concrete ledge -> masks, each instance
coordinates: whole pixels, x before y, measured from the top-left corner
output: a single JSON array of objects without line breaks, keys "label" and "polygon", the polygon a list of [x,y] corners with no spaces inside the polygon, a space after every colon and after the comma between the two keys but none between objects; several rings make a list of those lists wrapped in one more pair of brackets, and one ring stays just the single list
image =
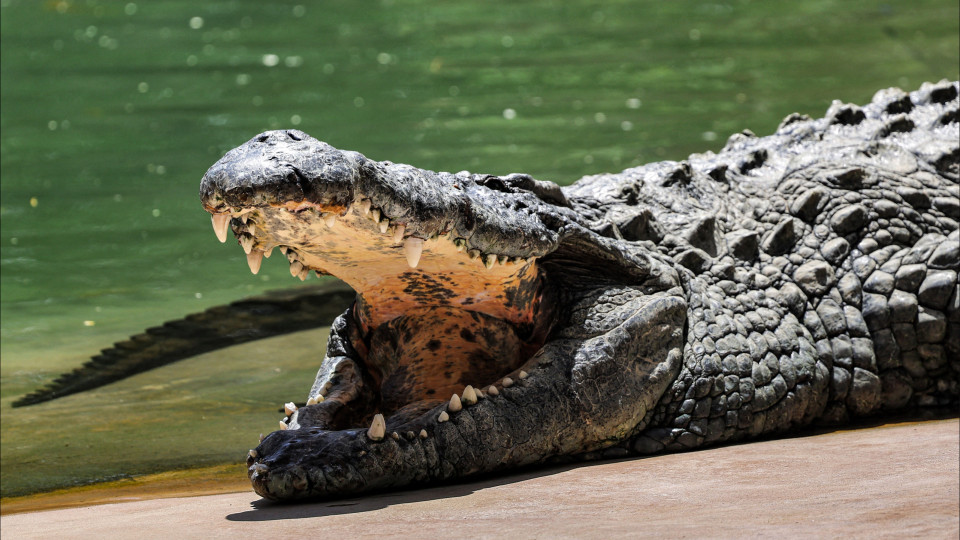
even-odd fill
[{"label": "concrete ledge", "polygon": [[693,537],[728,538],[786,536],[885,538],[890,537],[956,538],[960,532],[960,424],[956,418],[758,442],[686,453],[548,469],[454,485],[329,502],[282,506],[259,501],[252,492],[185,498],[172,498],[10,515],[0,518],[4,538],[193,538],[291,537],[376,538],[397,536],[427,538],[550,538]]}]

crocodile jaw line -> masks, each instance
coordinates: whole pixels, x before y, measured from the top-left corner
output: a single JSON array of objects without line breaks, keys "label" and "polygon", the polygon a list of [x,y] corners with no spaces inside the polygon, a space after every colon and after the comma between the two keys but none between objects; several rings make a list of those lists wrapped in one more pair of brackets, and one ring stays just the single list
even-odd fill
[{"label": "crocodile jaw line", "polygon": [[531,324],[535,313],[539,271],[535,259],[510,258],[492,253],[484,254],[464,249],[464,241],[453,234],[440,232],[428,239],[404,235],[406,223],[392,223],[376,209],[370,211],[368,199],[343,207],[326,207],[304,202],[278,206],[235,208],[228,212],[212,213],[214,229],[219,239],[230,225],[247,255],[248,263],[253,274],[259,271],[262,258],[278,246],[285,252],[293,275],[304,280],[311,270],[319,275],[330,274],[342,279],[358,292],[361,304],[360,319],[366,329],[375,328],[416,308],[427,306],[449,306],[484,313],[515,325]]}]

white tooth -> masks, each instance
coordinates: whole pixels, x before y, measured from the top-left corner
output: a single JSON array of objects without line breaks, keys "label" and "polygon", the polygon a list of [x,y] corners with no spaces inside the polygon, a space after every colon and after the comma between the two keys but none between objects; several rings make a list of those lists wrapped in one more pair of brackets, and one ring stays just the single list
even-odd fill
[{"label": "white tooth", "polygon": [[315,397],[311,397],[307,400],[306,405],[306,406],[310,406],[316,404],[316,399]]},{"label": "white tooth", "polygon": [[280,246],[279,249],[282,254],[286,255],[288,251],[288,247],[284,246]]},{"label": "white tooth", "polygon": [[379,222],[380,220],[380,209],[371,209],[370,215],[371,219],[375,222]]},{"label": "white tooth", "polygon": [[369,199],[363,199],[359,204],[360,211],[363,216],[367,216],[370,213],[372,201]]},{"label": "white tooth", "polygon": [[509,377],[505,377],[502,382],[502,384],[504,388],[508,388],[513,385],[514,381],[510,378]]},{"label": "white tooth", "polygon": [[213,227],[218,240],[222,243],[226,242],[227,232],[231,218],[229,214],[212,214],[211,218]]},{"label": "white tooth", "polygon": [[405,434],[408,439],[412,439],[416,436],[414,432],[412,431],[407,431]]},{"label": "white tooth", "polygon": [[293,261],[290,265],[289,270],[292,277],[298,277],[303,269],[303,265],[298,261]]},{"label": "white tooth", "polygon": [[399,440],[400,436],[399,433],[395,432],[392,432],[391,434],[391,438],[393,438],[395,440]]},{"label": "white tooth", "polygon": [[445,422],[449,420],[449,415],[446,411],[442,411],[439,415],[437,419],[438,422],[441,423]]},{"label": "white tooth", "polygon": [[419,437],[422,439],[424,439],[428,437],[428,434],[426,430],[425,429],[421,429],[421,430],[419,433]]},{"label": "white tooth", "polygon": [[254,473],[256,473],[262,475],[267,473],[269,469],[268,466],[262,463],[257,463],[251,466],[253,467]]},{"label": "white tooth", "polygon": [[298,407],[293,402],[289,402],[284,405],[284,410],[286,415],[289,416],[291,415],[298,410]]},{"label": "white tooth", "polygon": [[483,262],[484,266],[488,269],[492,268],[496,262],[496,256],[491,254],[483,256]]},{"label": "white tooth", "polygon": [[408,265],[412,268],[417,268],[422,252],[424,239],[413,237],[408,237],[404,243],[404,249]]},{"label": "white tooth", "polygon": [[245,253],[249,254],[253,248],[254,242],[253,238],[249,236],[240,236],[240,243]]},{"label": "white tooth", "polygon": [[336,215],[332,213],[324,213],[323,218],[325,225],[329,228],[333,228],[336,223]]},{"label": "white tooth", "polygon": [[448,404],[447,409],[451,412],[459,412],[462,408],[461,400],[457,394],[453,394]]},{"label": "white tooth", "polygon": [[247,224],[247,222],[248,218],[246,214],[241,214],[240,218],[243,224]]},{"label": "white tooth", "polygon": [[297,277],[302,281],[305,281],[309,275],[310,270],[307,268],[303,268]]},{"label": "white tooth", "polygon": [[502,266],[506,265],[508,260],[510,258],[504,255],[501,255],[497,257],[497,263]]},{"label": "white tooth", "polygon": [[476,257],[480,256],[480,251],[476,249],[471,249],[467,251],[468,258],[472,260],[478,258]]},{"label": "white tooth", "polygon": [[315,402],[318,404],[324,401],[325,399],[323,395],[322,394],[318,394],[315,399]]},{"label": "white tooth", "polygon": [[258,453],[255,449],[251,449],[248,453],[248,456],[254,459],[255,459],[258,457]]},{"label": "white tooth", "polygon": [[472,405],[477,403],[477,396],[474,389],[471,385],[467,385],[463,390],[462,399],[462,403],[465,405]]},{"label": "white tooth", "polygon": [[388,219],[384,219],[380,221],[379,225],[379,229],[382,234],[386,233],[389,227],[390,223]]},{"label": "white tooth", "polygon": [[254,236],[256,231],[256,228],[253,222],[251,222],[247,224],[248,233],[252,236]]},{"label": "white tooth", "polygon": [[283,420],[279,421],[280,428],[281,430],[285,430],[287,429],[287,425]]},{"label": "white tooth", "polygon": [[253,274],[257,274],[259,272],[264,254],[264,252],[257,250],[252,250],[246,257],[250,269]]},{"label": "white tooth", "polygon": [[385,421],[382,414],[376,414],[370,427],[367,432],[367,436],[372,440],[377,441],[382,440],[385,434]]},{"label": "white tooth", "polygon": [[483,391],[482,389],[476,388],[478,389],[474,389],[478,400],[486,398],[486,396]]},{"label": "white tooth", "polygon": [[261,432],[259,435],[259,441],[262,442],[264,438],[264,436]]},{"label": "white tooth", "polygon": [[493,396],[497,396],[499,395],[499,391],[498,390],[495,386],[492,385],[488,387],[486,391],[489,395]]},{"label": "white tooth", "polygon": [[405,226],[402,224],[400,224],[394,227],[393,240],[396,244],[402,241],[405,230]]},{"label": "white tooth", "polygon": [[522,370],[521,370],[518,375],[518,376],[520,379],[524,379],[528,377],[528,373]]},{"label": "white tooth", "polygon": [[272,254],[272,252],[274,248],[274,246],[270,246],[264,251],[263,255],[265,258],[269,258]]}]

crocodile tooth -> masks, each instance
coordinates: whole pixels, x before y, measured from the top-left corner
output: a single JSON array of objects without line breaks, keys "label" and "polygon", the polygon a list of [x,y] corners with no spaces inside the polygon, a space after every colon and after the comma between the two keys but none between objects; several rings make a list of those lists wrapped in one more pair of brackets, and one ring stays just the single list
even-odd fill
[{"label": "crocodile tooth", "polygon": [[486,391],[489,395],[493,396],[497,396],[499,395],[499,391],[498,390],[495,386],[492,385],[488,387]]},{"label": "crocodile tooth", "polygon": [[333,213],[325,213],[321,216],[326,226],[329,228],[333,228],[336,222],[336,215]]},{"label": "crocodile tooth", "polygon": [[437,419],[438,422],[441,423],[445,422],[449,420],[449,415],[446,411],[442,411],[439,415]]},{"label": "crocodile tooth", "polygon": [[477,403],[477,397],[476,393],[474,389],[471,385],[467,385],[464,389],[462,395],[462,401],[463,405],[473,405]]},{"label": "crocodile tooth", "polygon": [[241,222],[245,225],[247,224],[248,216],[245,214],[241,214],[240,216]]},{"label": "crocodile tooth", "polygon": [[287,425],[283,420],[279,421],[280,428],[281,430],[285,430],[287,429]]},{"label": "crocodile tooth", "polygon": [[250,451],[249,449],[248,456],[251,458],[255,459],[258,457],[258,453],[255,449],[251,449]]},{"label": "crocodile tooth", "polygon": [[398,243],[402,241],[405,230],[405,226],[402,224],[400,224],[395,226],[393,234],[393,242]]},{"label": "crocodile tooth", "polygon": [[263,252],[263,256],[266,258],[270,258],[271,255],[274,248],[274,246],[270,246],[266,248],[267,249]]},{"label": "crocodile tooth", "polygon": [[448,404],[447,409],[451,412],[459,412],[462,408],[462,404],[460,399],[457,394],[453,394]]},{"label": "crocodile tooth", "polygon": [[412,268],[416,268],[419,262],[422,252],[424,239],[413,237],[409,237],[404,242],[404,249],[408,265]]},{"label": "crocodile tooth", "polygon": [[253,248],[254,242],[253,238],[249,236],[241,236],[239,241],[245,253],[249,254]]},{"label": "crocodile tooth", "polygon": [[246,257],[250,269],[253,274],[257,274],[259,272],[264,254],[264,252],[257,250],[252,250]]},{"label": "crocodile tooth", "polygon": [[310,406],[316,404],[316,399],[315,397],[311,397],[307,400],[306,405],[306,406]]},{"label": "crocodile tooth", "polygon": [[468,258],[472,260],[475,259],[480,256],[480,251],[476,249],[471,249],[467,251]]},{"label": "crocodile tooth", "polygon": [[269,469],[268,466],[262,463],[257,463],[251,466],[253,469],[255,474],[263,475],[263,474],[267,473]]},{"label": "crocodile tooth", "polygon": [[484,266],[488,269],[491,269],[496,262],[496,255],[489,254],[482,257]]},{"label": "crocodile tooth", "polygon": [[282,254],[286,255],[288,251],[289,248],[285,246],[280,246],[279,249]]},{"label": "crocodile tooth", "polygon": [[524,379],[528,377],[528,373],[525,371],[521,370],[518,375],[518,376],[520,379]]},{"label": "crocodile tooth", "polygon": [[259,442],[262,442],[264,438],[264,437],[263,433],[260,433],[259,436]]},{"label": "crocodile tooth", "polygon": [[419,433],[419,437],[422,439],[424,439],[428,437],[428,434],[426,430],[425,429],[421,429],[421,430]]},{"label": "crocodile tooth", "polygon": [[384,219],[379,222],[379,229],[382,234],[386,233],[389,227],[390,223],[389,219]]},{"label": "crocodile tooth", "polygon": [[399,440],[400,436],[399,433],[395,432],[392,432],[391,434],[391,438],[393,438],[395,440]]},{"label": "crocodile tooth", "polygon": [[303,268],[297,277],[302,281],[305,281],[309,276],[309,272],[310,272],[309,268]]},{"label": "crocodile tooth", "polygon": [[249,234],[254,237],[256,231],[256,227],[254,223],[252,222],[251,222],[247,224],[248,235]]},{"label": "crocodile tooth", "polygon": [[303,269],[303,265],[298,261],[294,260],[290,265],[289,270],[292,277],[298,277]]},{"label": "crocodile tooth", "polygon": [[376,208],[375,208],[371,210],[370,215],[371,219],[375,222],[379,223],[380,219],[381,213],[380,209]]},{"label": "crocodile tooth", "polygon": [[360,211],[363,216],[367,216],[370,213],[372,201],[369,199],[364,199],[360,201],[359,206]]},{"label": "crocodile tooth", "polygon": [[510,258],[504,255],[498,255],[497,260],[498,264],[502,266],[506,265],[509,259]]},{"label": "crocodile tooth", "polygon": [[455,245],[458,252],[462,252],[465,248],[466,244],[466,240],[462,238],[455,238],[453,241]]},{"label": "crocodile tooth", "polygon": [[408,439],[412,439],[417,435],[412,431],[407,431],[405,434]]},{"label": "crocodile tooth", "polygon": [[287,416],[289,416],[293,414],[293,412],[297,411],[298,409],[294,402],[289,402],[284,405],[284,411]]},{"label": "crocodile tooth", "polygon": [[508,388],[513,385],[513,380],[509,377],[505,377],[502,382],[502,384],[504,388]]},{"label": "crocodile tooth", "polygon": [[376,441],[382,440],[385,434],[385,421],[383,415],[378,413],[374,417],[370,427],[367,431],[367,435],[371,440]]},{"label": "crocodile tooth", "polygon": [[230,227],[230,214],[211,214],[210,219],[213,223],[213,231],[217,236],[217,240],[220,240],[221,244],[227,241],[227,228]]},{"label": "crocodile tooth", "polygon": [[486,396],[483,390],[478,388],[474,389],[474,390],[478,399],[482,399],[486,398]]}]

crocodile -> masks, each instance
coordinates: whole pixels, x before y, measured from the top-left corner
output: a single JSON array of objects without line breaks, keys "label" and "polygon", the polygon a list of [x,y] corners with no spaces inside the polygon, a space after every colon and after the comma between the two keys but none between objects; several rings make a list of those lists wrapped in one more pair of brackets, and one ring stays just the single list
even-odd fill
[{"label": "crocodile", "polygon": [[792,114],[767,138],[746,131],[732,136],[722,150],[586,178],[564,188],[523,174],[495,175],[435,172],[339,150],[298,130],[267,131],[228,153],[203,176],[199,195],[221,242],[232,229],[254,274],[275,247],[287,257],[292,275],[333,274],[357,291],[356,301],[333,322],[326,352],[303,407],[288,402],[280,426],[247,455],[248,470],[255,492],[268,499],[332,497],[459,478],[580,455],[620,456],[682,450],[782,432],[819,421],[837,422],[886,411],[957,405],[960,373],[960,138],[957,83],[944,81],[910,92],[882,89],[865,107],[835,101],[821,120]]},{"label": "crocodile", "polygon": [[[783,433],[813,424],[849,422],[857,417],[938,409],[954,414],[960,398],[960,136],[957,82],[941,81],[909,93],[892,87],[878,92],[867,106],[834,101],[822,119],[793,113],[769,136],[759,137],[748,130],[732,135],[722,150],[584,178],[565,188],[524,174],[496,175],[436,172],[342,151],[296,130],[267,131],[223,156],[201,180],[200,197],[221,243],[232,230],[254,274],[276,248],[286,257],[292,276],[335,275],[356,291],[352,304],[329,290],[309,301],[346,308],[333,320],[325,354],[304,401],[284,404],[284,419],[247,456],[248,474],[258,495],[275,500],[338,497],[445,481],[537,464],[680,451]],[[190,341],[200,339],[205,348],[328,323],[314,320],[285,325],[280,317],[237,338],[222,308],[166,325],[115,348],[112,357],[139,354],[125,373],[167,362],[157,342],[185,327],[192,338],[176,342],[174,359],[187,355]],[[87,375],[78,375],[33,396],[35,401],[60,396]],[[271,300],[235,305],[251,323]],[[298,306],[279,310],[296,319]]]}]

